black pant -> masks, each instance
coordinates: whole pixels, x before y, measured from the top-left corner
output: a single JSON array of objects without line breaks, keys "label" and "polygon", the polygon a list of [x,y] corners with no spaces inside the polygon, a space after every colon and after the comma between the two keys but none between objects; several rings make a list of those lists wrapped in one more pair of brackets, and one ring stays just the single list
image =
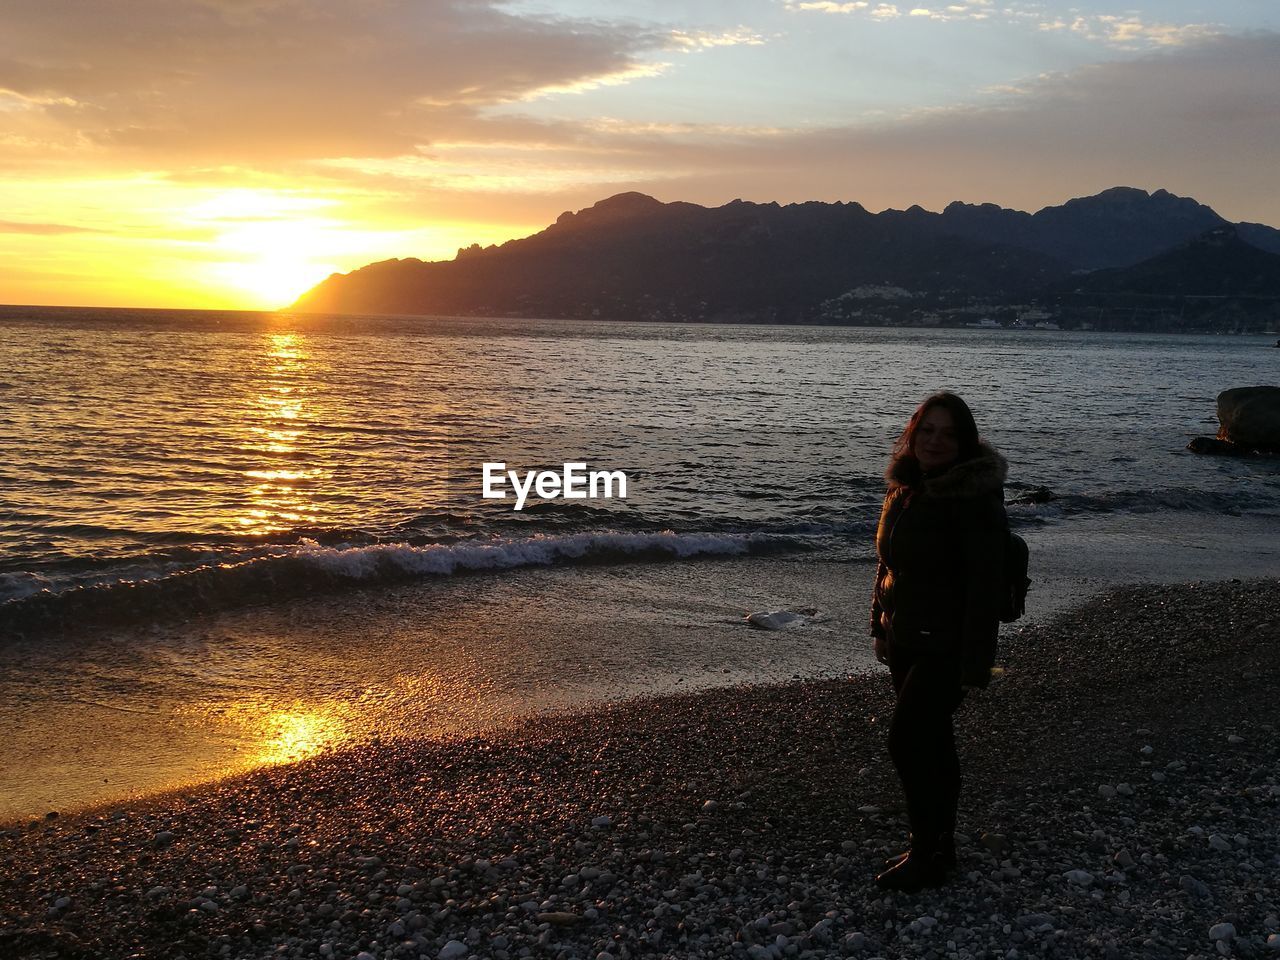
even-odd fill
[{"label": "black pant", "polygon": [[891,646],[889,661],[897,700],[888,735],[889,751],[904,788],[914,850],[927,856],[937,851],[940,835],[954,832],[961,780],[959,760],[955,746],[952,716],[964,697],[960,682],[961,667],[958,656],[918,655],[896,651]]}]

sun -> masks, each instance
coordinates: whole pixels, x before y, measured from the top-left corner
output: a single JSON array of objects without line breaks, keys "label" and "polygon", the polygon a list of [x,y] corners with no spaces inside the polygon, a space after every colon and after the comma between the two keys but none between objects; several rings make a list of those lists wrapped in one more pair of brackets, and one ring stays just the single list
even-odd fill
[{"label": "sun", "polygon": [[238,224],[224,231],[215,244],[226,257],[213,266],[220,282],[245,292],[254,299],[256,306],[267,308],[287,306],[312,287],[339,269],[327,256],[339,241],[331,225],[314,220],[258,220]]},{"label": "sun", "polygon": [[185,211],[187,222],[207,233],[210,258],[207,268],[211,280],[218,286],[239,291],[247,306],[272,309],[288,305],[339,268],[333,261],[351,253],[361,243],[344,222],[330,216],[335,200],[294,191],[236,188],[206,196]]},{"label": "sun", "polygon": [[183,205],[174,225],[182,229],[184,258],[195,263],[197,285],[215,295],[220,305],[229,302],[242,309],[271,310],[288,307],[306,292],[332,275],[408,253],[430,259],[441,259],[473,243],[495,243],[534,232],[536,227],[453,221],[422,223],[387,221],[385,211],[364,206],[347,196],[327,197],[300,190],[257,188],[239,188],[204,192],[195,202]]}]

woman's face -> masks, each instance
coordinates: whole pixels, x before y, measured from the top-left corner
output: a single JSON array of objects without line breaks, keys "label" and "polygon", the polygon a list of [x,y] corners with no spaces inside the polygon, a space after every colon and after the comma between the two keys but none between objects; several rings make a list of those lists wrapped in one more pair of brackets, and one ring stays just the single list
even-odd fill
[{"label": "woman's face", "polygon": [[936,405],[930,408],[919,424],[913,438],[913,452],[922,470],[926,472],[950,465],[955,461],[959,453],[959,446],[953,417],[948,409],[940,405]]}]

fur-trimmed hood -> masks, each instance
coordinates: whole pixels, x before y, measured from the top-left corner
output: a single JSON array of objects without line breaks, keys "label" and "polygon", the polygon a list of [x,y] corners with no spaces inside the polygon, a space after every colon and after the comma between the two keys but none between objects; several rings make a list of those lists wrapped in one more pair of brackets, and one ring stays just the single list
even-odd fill
[{"label": "fur-trimmed hood", "polygon": [[930,476],[922,476],[918,461],[908,452],[892,459],[884,475],[891,491],[897,487],[917,487],[932,496],[942,498],[971,497],[1001,490],[1007,475],[1007,461],[987,442],[979,441],[979,454],[972,459],[958,463],[941,473]]}]

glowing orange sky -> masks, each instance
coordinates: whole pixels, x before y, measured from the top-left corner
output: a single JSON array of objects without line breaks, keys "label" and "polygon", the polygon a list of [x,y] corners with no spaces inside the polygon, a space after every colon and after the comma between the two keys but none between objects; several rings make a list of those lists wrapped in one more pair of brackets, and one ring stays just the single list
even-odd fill
[{"label": "glowing orange sky", "polygon": [[1152,14],[1094,4],[957,2],[935,9],[880,4],[744,0],[726,21],[723,3],[652,0],[642,21],[581,0],[353,4],[336,0],[107,0],[82,7],[73,20],[48,2],[9,0],[0,56],[0,302],[239,308],[280,307],[329,274],[390,257],[451,258],[459,247],[529,235],[567,211],[629,189],[714,206],[738,197],[760,201],[857,200],[872,210],[918,203],[936,210],[955,199],[1033,210],[1117,185],[1167,189],[1209,204],[1228,219],[1280,223],[1280,201],[1270,182],[1280,156],[1280,34],[1259,4],[1221,3],[1214,24],[1199,21],[1196,4],[1174,0]]},{"label": "glowing orange sky", "polygon": [[[497,242],[534,231],[536,224],[439,221],[419,225],[392,220],[380,211],[365,211],[360,201],[307,188],[176,184],[157,176],[24,182],[0,187],[0,192],[18,194],[5,206],[11,216],[21,218],[0,232],[0,260],[17,267],[0,278],[0,300],[13,303],[268,309],[285,305],[330,274],[389,257],[427,254],[431,258],[451,258],[459,247],[475,242]],[[18,223],[34,223],[53,217],[74,225],[50,224],[41,233],[14,229]]]}]

